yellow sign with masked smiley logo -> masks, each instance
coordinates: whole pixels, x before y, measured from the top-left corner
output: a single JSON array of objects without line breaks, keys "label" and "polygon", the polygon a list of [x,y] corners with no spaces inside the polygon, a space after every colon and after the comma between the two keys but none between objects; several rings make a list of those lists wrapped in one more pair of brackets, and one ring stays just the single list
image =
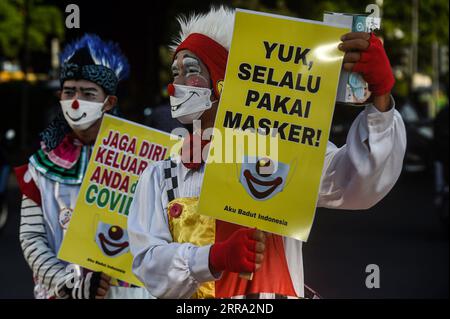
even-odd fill
[{"label": "yellow sign with masked smiley logo", "polygon": [[[127,217],[139,177],[150,163],[166,159],[172,154],[176,153],[181,143],[178,137],[106,114],[103,119],[79,193],[65,236],[58,254],[58,258],[94,271],[100,271],[114,278],[129,284],[143,285],[132,272],[132,258],[127,230]],[[113,284],[120,285],[119,281]]]},{"label": "yellow sign with masked smiley logo", "polygon": [[231,48],[229,54],[225,78],[205,171],[199,204],[199,213],[222,220],[306,241],[313,223],[324,160],[334,109],[339,77],[344,54],[337,49],[341,36],[350,30],[317,22],[237,9]]}]

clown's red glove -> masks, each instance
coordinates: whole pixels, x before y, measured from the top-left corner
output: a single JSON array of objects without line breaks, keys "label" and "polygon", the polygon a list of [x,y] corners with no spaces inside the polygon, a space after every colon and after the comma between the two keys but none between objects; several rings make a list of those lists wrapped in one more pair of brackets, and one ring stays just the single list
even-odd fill
[{"label": "clown's red glove", "polygon": [[390,63],[383,46],[381,40],[371,33],[369,41],[369,46],[366,50],[361,52],[361,58],[353,67],[352,71],[355,72],[361,73],[366,82],[369,84],[369,89],[374,96],[380,96],[389,93],[392,89],[395,83],[395,82]]},{"label": "clown's red glove", "polygon": [[209,258],[210,267],[213,272],[217,272],[226,271],[240,273],[244,272],[249,273],[256,271],[256,246],[258,241],[254,239],[255,229],[250,229],[244,228],[236,231],[226,241],[214,244],[211,248]]}]

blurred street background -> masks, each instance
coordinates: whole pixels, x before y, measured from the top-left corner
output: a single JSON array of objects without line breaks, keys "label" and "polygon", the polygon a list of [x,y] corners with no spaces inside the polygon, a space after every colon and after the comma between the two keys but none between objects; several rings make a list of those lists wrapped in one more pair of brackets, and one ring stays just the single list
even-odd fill
[{"label": "blurred street background", "polygon": [[[304,246],[305,282],[325,298],[449,298],[448,165],[449,141],[448,88],[449,82],[448,59],[449,30],[448,26],[449,4],[447,0],[371,0],[380,7],[382,22],[378,35],[382,38],[396,78],[394,93],[396,105],[406,124],[408,143],[402,175],[391,193],[375,207],[367,211],[335,211],[318,209],[309,241]],[[170,116],[166,88],[171,79],[170,73],[171,55],[168,47],[178,27],[175,18],[178,14],[207,10],[212,3],[321,21],[324,11],[363,13],[368,3],[355,0],[270,0],[188,1],[174,0],[149,2],[133,1],[37,0],[0,0],[0,283],[0,298],[34,298],[31,272],[23,257],[18,238],[20,211],[20,193],[11,168],[24,164],[39,147],[38,133],[46,127],[59,108],[58,54],[65,44],[88,32],[119,43],[131,66],[131,77],[119,86],[120,111],[126,119],[167,130],[175,124],[166,120]],[[333,122],[331,140],[339,146],[343,145],[350,125],[362,108],[337,104]],[[72,3],[79,5],[81,16],[79,29],[66,28],[66,7]],[[380,270],[380,289],[367,289],[366,284],[366,265],[377,264]]]}]

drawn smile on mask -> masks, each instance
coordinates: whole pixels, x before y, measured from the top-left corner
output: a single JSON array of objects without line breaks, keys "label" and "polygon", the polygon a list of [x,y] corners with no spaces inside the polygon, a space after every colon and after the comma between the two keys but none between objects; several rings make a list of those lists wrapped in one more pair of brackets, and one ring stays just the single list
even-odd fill
[{"label": "drawn smile on mask", "polygon": [[[277,188],[277,187],[283,183],[283,178],[279,176],[271,180],[262,180],[254,176],[249,169],[244,169],[243,175],[245,178],[248,188],[254,197],[258,199],[262,199],[267,197],[273,193]],[[260,160],[256,162],[256,173],[263,177],[270,177],[274,172],[273,162],[269,158],[265,158]],[[254,185],[255,184],[267,189],[263,191],[258,191]]]},{"label": "drawn smile on mask", "polygon": [[199,96],[199,94],[198,93],[194,91],[193,93],[192,91],[188,93],[190,93],[190,95],[187,99],[180,103],[175,105],[171,105],[171,110],[173,111],[177,111],[180,106],[188,101],[195,95]]},{"label": "drawn smile on mask", "polygon": [[129,243],[126,237],[122,228],[113,224],[112,226],[110,226],[106,235],[102,232],[98,232],[98,241],[100,245],[102,250],[106,255],[111,257],[119,254],[129,247]]},{"label": "drawn smile on mask", "polygon": [[86,112],[85,114],[84,112],[80,117],[76,118],[71,117],[69,113],[66,110],[66,114],[73,122],[77,122],[83,118],[87,116]]}]

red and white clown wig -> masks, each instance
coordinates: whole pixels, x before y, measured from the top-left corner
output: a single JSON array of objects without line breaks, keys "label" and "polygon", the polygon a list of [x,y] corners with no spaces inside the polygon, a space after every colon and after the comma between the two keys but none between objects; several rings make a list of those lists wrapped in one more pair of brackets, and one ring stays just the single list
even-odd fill
[{"label": "red and white clown wig", "polygon": [[211,85],[216,99],[219,99],[225,74],[228,52],[230,48],[234,24],[234,20],[235,10],[221,6],[218,8],[212,8],[207,14],[193,14],[187,17],[183,15],[177,19],[181,28],[179,35],[175,40],[171,48],[175,55],[182,50],[188,50],[194,53],[207,67],[212,81]]}]

